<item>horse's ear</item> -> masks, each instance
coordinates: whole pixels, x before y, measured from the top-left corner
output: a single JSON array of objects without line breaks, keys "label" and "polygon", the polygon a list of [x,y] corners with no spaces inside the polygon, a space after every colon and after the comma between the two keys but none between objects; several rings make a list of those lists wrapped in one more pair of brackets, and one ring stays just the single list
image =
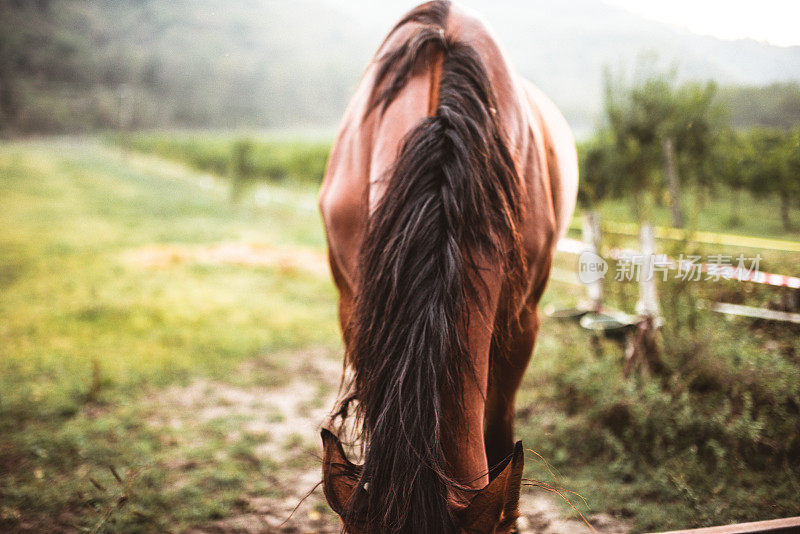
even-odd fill
[{"label": "horse's ear", "polygon": [[461,527],[467,532],[481,533],[492,532],[510,532],[518,516],[518,507],[521,483],[524,466],[524,455],[521,441],[517,442],[510,460],[499,475],[473,497],[467,507],[458,514]]},{"label": "horse's ear", "polygon": [[512,532],[519,514],[519,502],[522,480],[524,469],[524,454],[522,442],[518,441],[515,446],[511,464],[506,468],[511,470],[506,487],[505,501],[501,523],[498,527],[498,532]]},{"label": "horse's ear", "polygon": [[324,449],[323,458],[323,485],[324,493],[329,504],[334,511],[341,516],[345,514],[358,479],[358,467],[350,462],[346,457],[344,450],[340,441],[332,432],[323,427],[321,434]]}]

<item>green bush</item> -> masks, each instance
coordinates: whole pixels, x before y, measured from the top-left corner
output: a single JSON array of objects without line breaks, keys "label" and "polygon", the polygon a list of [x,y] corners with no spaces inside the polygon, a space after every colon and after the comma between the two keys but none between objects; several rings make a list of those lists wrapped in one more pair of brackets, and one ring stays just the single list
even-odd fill
[{"label": "green bush", "polygon": [[324,172],[330,148],[330,142],[271,139],[243,138],[232,135],[210,135],[159,133],[140,133],[136,134],[115,134],[110,138],[113,143],[128,149],[156,155],[187,164],[198,170],[224,176],[230,175],[240,180],[242,170],[246,169],[248,179],[263,180],[292,180],[321,182]]}]

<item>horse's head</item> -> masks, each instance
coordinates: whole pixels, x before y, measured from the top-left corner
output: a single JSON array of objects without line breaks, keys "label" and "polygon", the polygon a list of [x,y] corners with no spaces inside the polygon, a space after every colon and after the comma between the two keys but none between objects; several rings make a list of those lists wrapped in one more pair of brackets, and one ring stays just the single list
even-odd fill
[{"label": "horse's head", "polygon": [[[509,457],[496,469],[503,469],[490,483],[470,496],[467,505],[461,505],[451,502],[451,508],[460,532],[466,534],[503,534],[512,532],[516,523],[521,483],[524,465],[524,456],[521,442],[517,442],[513,454]],[[356,519],[352,520],[345,519],[346,509],[354,492],[360,473],[360,467],[349,461],[346,456],[340,440],[327,429],[322,429],[322,437],[324,449],[323,468],[323,485],[325,496],[331,508],[345,520],[346,530],[349,534],[364,534],[375,531],[374,527]]]}]

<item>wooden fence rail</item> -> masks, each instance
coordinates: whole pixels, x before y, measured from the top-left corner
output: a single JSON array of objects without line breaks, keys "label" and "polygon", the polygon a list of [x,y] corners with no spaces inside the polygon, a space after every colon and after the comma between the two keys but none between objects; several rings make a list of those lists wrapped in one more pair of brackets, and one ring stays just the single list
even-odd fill
[{"label": "wooden fence rail", "polygon": [[658,534],[795,534],[800,533],[800,516],[794,517],[754,522],[735,524],[720,526],[664,532]]}]

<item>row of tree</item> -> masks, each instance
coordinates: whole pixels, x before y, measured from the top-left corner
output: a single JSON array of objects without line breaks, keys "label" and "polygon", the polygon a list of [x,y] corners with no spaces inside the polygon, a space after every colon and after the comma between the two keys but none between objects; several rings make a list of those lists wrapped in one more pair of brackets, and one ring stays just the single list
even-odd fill
[{"label": "row of tree", "polygon": [[673,226],[682,227],[685,223],[685,213],[681,201],[688,187],[701,201],[714,193],[730,191],[736,206],[745,191],[757,197],[777,196],[780,200],[783,225],[788,231],[792,227],[791,210],[800,204],[800,122],[788,129],[757,127],[736,130],[731,124],[730,112],[717,97],[718,87],[713,83],[677,83],[674,72],[662,73],[651,72],[631,82],[607,74],[604,124],[592,138],[580,146],[582,176],[580,201],[589,208],[605,198],[620,197],[631,198],[634,216],[640,220],[647,220],[652,206],[667,200],[671,209]]}]

